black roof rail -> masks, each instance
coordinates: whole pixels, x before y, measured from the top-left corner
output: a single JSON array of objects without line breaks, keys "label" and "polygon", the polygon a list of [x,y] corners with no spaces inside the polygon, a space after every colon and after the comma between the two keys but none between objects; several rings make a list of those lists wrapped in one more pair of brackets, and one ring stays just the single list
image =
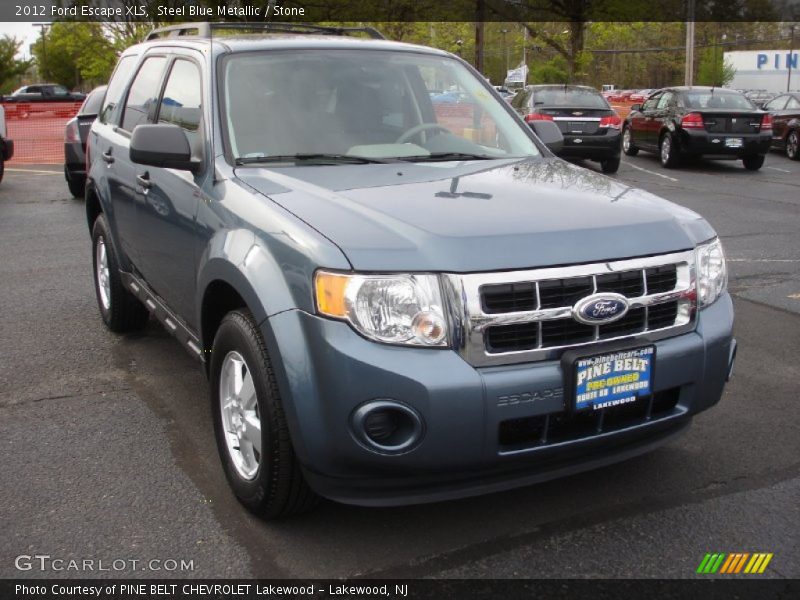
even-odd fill
[{"label": "black roof rail", "polygon": [[270,22],[191,22],[155,28],[146,36],[145,41],[168,38],[190,37],[211,39],[214,30],[242,30],[254,32],[275,33],[317,34],[322,35],[337,35],[341,36],[359,33],[364,33],[373,39],[384,40],[385,36],[373,27],[347,27],[327,26],[304,23]]}]

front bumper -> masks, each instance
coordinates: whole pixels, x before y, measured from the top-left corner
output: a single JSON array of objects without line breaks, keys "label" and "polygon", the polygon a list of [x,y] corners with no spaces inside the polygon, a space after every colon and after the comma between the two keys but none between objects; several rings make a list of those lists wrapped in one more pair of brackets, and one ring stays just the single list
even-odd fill
[{"label": "front bumper", "polygon": [[[295,310],[277,314],[261,324],[272,353],[281,357],[274,362],[295,449],[312,488],[321,495],[341,502],[363,505],[401,505],[464,497],[530,484],[609,464],[650,450],[686,428],[693,415],[719,402],[736,346],[732,338],[733,311],[730,296],[726,294],[713,305],[700,312],[694,332],[658,341],[654,388],[660,407],[647,419],[621,420],[606,429],[571,432],[567,421],[566,435],[544,444],[510,444],[501,434],[507,424],[542,418],[562,419],[565,405],[561,364],[559,360],[475,369],[451,350],[417,349],[382,345],[362,339],[348,325]],[[361,445],[351,429],[352,411],[367,400],[391,398],[413,408],[424,421],[424,437],[412,450],[398,455],[379,454]]]},{"label": "front bumper", "polygon": [[7,138],[2,138],[0,141],[0,154],[5,162],[6,161],[11,160],[14,154],[14,141]]},{"label": "front bumper", "polygon": [[619,157],[621,152],[621,135],[619,130],[610,129],[603,134],[586,135],[574,134],[564,134],[564,144],[558,155],[565,158],[584,158],[598,160],[602,160]]},{"label": "front bumper", "polygon": [[[717,134],[700,131],[681,130],[680,141],[682,152],[693,155],[704,155],[709,157],[734,158],[740,158],[750,155],[763,155],[769,151],[771,143],[771,136],[769,132],[754,134],[747,134],[727,133]],[[726,146],[726,140],[732,138],[742,138],[742,146],[738,148],[733,148]]]}]

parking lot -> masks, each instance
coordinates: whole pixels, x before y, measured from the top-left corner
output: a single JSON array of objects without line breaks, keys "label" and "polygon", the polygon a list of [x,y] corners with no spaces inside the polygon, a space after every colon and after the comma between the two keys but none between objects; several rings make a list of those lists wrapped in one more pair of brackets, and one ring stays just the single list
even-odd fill
[{"label": "parking lot", "polygon": [[[675,170],[663,170],[655,157],[642,152],[637,158],[625,157],[616,178],[701,212],[721,234],[728,255],[739,351],[735,375],[719,405],[697,417],[689,432],[661,449],[621,464],[532,487],[461,501],[391,509],[369,509],[326,503],[310,514],[266,524],[241,509],[226,485],[213,438],[206,380],[201,369],[153,319],[143,334],[118,337],[105,330],[97,310],[92,283],[90,245],[82,201],[70,198],[59,166],[8,166],[0,190],[0,303],[4,312],[0,325],[0,524],[0,577],[82,576],[201,577],[692,577],[706,552],[774,552],[764,577],[800,577],[800,393],[800,164],[773,152],[759,172],[746,171],[739,162],[700,162]],[[186,571],[135,567],[94,573],[14,568],[16,556],[42,554],[63,559],[187,561]]]}]

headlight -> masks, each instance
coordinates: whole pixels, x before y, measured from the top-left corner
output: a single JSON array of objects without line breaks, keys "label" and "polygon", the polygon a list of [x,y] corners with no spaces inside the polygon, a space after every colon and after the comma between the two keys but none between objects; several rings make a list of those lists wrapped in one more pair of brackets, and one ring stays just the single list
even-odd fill
[{"label": "headlight", "polygon": [[710,242],[699,246],[695,249],[696,259],[696,273],[698,304],[700,308],[708,306],[718,299],[725,290],[727,285],[727,274],[725,258],[721,242],[717,238]]},{"label": "headlight", "polygon": [[315,275],[315,289],[318,311],[323,315],[348,321],[355,329],[366,337],[380,342],[406,345],[442,347],[447,345],[447,330],[438,278],[434,275],[393,274],[381,275],[364,275],[335,273],[320,271]]}]

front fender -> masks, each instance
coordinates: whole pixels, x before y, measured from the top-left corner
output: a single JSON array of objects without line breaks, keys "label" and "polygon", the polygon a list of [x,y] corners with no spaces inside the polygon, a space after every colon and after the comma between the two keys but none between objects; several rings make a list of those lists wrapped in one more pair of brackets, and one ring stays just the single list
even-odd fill
[{"label": "front fender", "polygon": [[198,279],[196,303],[196,322],[201,324],[203,300],[208,287],[215,281],[222,281],[234,288],[246,303],[258,323],[263,321],[272,314],[293,308],[295,304],[287,290],[283,275],[261,246],[257,242],[253,232],[245,229],[220,231],[212,237],[202,258],[198,274]]}]

